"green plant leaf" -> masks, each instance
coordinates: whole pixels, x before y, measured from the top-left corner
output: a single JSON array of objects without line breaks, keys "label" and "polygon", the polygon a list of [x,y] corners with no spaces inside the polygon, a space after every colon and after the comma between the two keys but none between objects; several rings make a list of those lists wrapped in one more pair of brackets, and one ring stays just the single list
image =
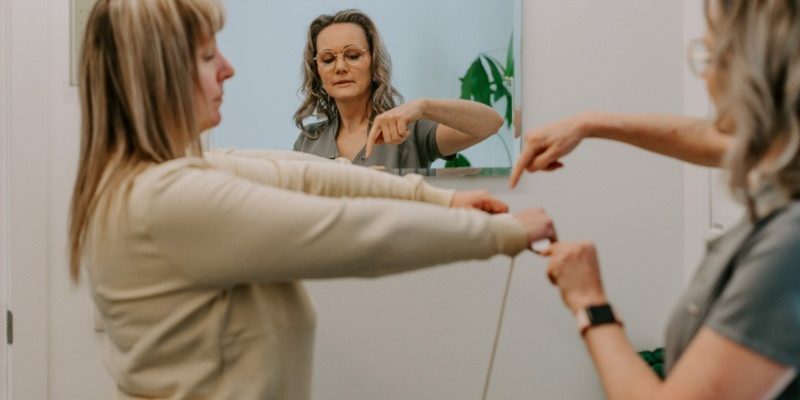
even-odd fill
[{"label": "green plant leaf", "polygon": [[489,66],[495,87],[494,92],[494,102],[498,102],[501,98],[506,97],[510,98],[511,94],[508,90],[505,85],[504,77],[500,71],[503,67],[497,60],[491,57],[484,55],[484,58]]},{"label": "green plant leaf", "polygon": [[466,157],[459,152],[453,159],[446,161],[445,168],[471,167],[470,161]]},{"label": "green plant leaf", "polygon": [[461,77],[461,99],[474,100],[483,104],[490,106],[492,105],[491,98],[492,93],[491,84],[488,76],[482,63],[480,55],[471,65],[462,79]]},{"label": "green plant leaf", "polygon": [[506,102],[505,119],[508,127],[510,128],[513,123],[513,96],[510,90],[505,85],[505,81],[504,77],[500,72],[503,66],[495,59],[488,56],[484,56],[488,63],[493,77],[495,86],[494,95],[494,102],[496,102],[503,98],[506,98]]},{"label": "green plant leaf", "polygon": [[514,77],[515,63],[514,61],[513,32],[512,32],[507,52],[506,67],[504,73],[504,77]]}]

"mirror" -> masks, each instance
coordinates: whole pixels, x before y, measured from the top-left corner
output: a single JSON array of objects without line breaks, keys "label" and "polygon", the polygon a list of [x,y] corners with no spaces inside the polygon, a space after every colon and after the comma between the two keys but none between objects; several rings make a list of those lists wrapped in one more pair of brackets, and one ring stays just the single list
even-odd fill
[{"label": "mirror", "polygon": [[[222,123],[208,136],[211,148],[263,148],[291,150],[300,132],[291,120],[301,101],[300,96],[302,54],[310,21],[322,14],[331,14],[347,8],[357,8],[371,17],[377,26],[392,59],[392,82],[407,101],[419,98],[460,98],[464,88],[477,94],[472,98],[489,104],[502,116],[507,116],[506,122],[497,134],[461,153],[473,168],[445,168],[445,160],[436,160],[431,169],[391,171],[399,173],[414,172],[426,175],[452,176],[469,175],[508,175],[519,148],[515,126],[520,122],[520,77],[521,0],[436,0],[408,0],[400,2],[373,0],[331,0],[274,2],[263,0],[226,1],[227,16],[226,25],[217,38],[219,47],[236,69],[236,76],[226,83]],[[462,79],[469,70],[475,87],[462,88]],[[502,80],[502,89],[496,82]]]}]

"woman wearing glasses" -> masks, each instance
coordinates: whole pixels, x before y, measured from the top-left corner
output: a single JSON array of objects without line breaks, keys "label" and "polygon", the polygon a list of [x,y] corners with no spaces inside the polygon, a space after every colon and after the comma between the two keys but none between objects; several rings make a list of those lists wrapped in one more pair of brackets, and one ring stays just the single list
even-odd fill
[{"label": "woman wearing glasses", "polygon": [[[418,99],[399,105],[400,95],[390,82],[391,61],[375,25],[368,16],[357,10],[345,10],[332,15],[321,15],[310,24],[304,53],[303,70],[304,81],[301,91],[306,97],[295,114],[294,121],[301,131],[293,149],[329,158],[346,158],[354,164],[391,168],[428,168],[436,159],[452,157],[458,152],[482,141],[498,131],[504,119],[491,108],[478,103],[461,100]],[[323,121],[307,125],[303,122],[310,116],[321,116]]]},{"label": "woman wearing glasses", "polygon": [[560,168],[559,158],[570,152],[584,137],[601,137],[621,140],[657,152],[701,164],[719,165],[721,159],[729,172],[732,191],[747,207],[747,218],[724,235],[708,243],[708,253],[671,317],[666,333],[666,381],[660,381],[635,352],[607,302],[600,276],[597,254],[592,243],[555,243],[545,254],[551,257],[547,275],[560,290],[565,304],[576,317],[583,338],[610,399],[800,399],[800,282],[800,0],[706,0],[708,33],[704,41],[694,42],[689,54],[694,71],[704,78],[718,113],[714,126],[694,119],[664,116],[625,116],[586,114],[529,133],[513,182],[520,171]]}]

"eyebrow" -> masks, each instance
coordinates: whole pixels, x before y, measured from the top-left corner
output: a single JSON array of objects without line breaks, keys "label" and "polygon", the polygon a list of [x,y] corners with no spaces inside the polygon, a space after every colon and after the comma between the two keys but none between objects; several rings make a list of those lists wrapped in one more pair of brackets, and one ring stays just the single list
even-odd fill
[{"label": "eyebrow", "polygon": [[[349,44],[341,48],[344,49],[351,47],[357,47],[362,49],[366,49],[366,47],[363,47],[357,44]],[[318,52],[327,51],[333,51],[333,49],[329,48],[324,48],[326,49],[322,49],[318,50]]]}]

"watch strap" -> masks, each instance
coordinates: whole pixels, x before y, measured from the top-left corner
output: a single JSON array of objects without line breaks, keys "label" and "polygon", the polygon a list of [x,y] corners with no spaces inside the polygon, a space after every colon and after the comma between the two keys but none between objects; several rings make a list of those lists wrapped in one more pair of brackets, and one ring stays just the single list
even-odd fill
[{"label": "watch strap", "polygon": [[616,317],[611,306],[607,304],[593,305],[580,309],[575,315],[577,326],[581,336],[585,336],[586,331],[591,327],[614,323],[614,324],[623,325],[620,319]]}]

